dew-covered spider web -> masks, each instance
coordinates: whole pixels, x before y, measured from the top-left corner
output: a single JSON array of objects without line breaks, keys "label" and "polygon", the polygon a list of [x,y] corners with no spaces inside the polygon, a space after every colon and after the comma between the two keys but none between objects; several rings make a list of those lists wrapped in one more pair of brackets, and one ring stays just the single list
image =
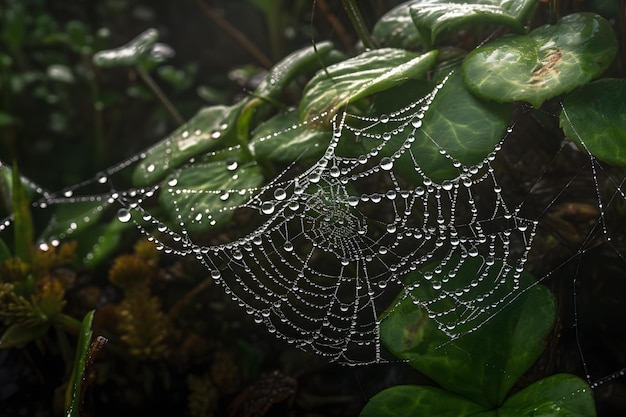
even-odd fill
[{"label": "dew-covered spider web", "polygon": [[[381,345],[380,322],[406,297],[426,312],[451,339],[476,330],[527,289],[520,279],[536,239],[541,219],[549,218],[571,192],[577,192],[577,181],[586,181],[591,194],[588,200],[597,212],[585,235],[565,258],[571,260],[598,245],[608,245],[623,263],[625,242],[612,242],[608,207],[625,204],[624,178],[613,177],[592,156],[565,144],[555,154],[576,153],[579,163],[555,190],[547,184],[556,158],[538,165],[538,171],[524,178],[525,183],[502,183],[498,178],[499,153],[516,130],[511,127],[484,160],[468,167],[439,147],[439,151],[458,171],[458,176],[434,183],[416,162],[413,144],[433,101],[445,84],[445,79],[428,94],[390,113],[364,117],[345,110],[331,116],[325,114],[265,137],[269,141],[291,130],[326,121],[333,127],[328,134],[327,148],[317,162],[303,166],[296,161],[279,172],[272,180],[258,187],[208,190],[178,186],[182,167],[158,185],[136,188],[120,186],[124,172],[146,160],[154,148],[118,164],[84,182],[55,193],[41,191],[37,208],[96,201],[92,216],[113,206],[121,223],[134,222],[137,228],[167,253],[198,258],[236,304],[276,336],[300,348],[346,364],[375,363],[389,359]],[[237,203],[222,209],[233,216],[229,226],[210,236],[196,236],[187,229],[192,224],[212,221],[222,213],[181,209],[172,223],[154,205],[156,199],[167,198],[186,207],[185,202],[205,193],[214,194],[224,201],[237,198]],[[245,175],[244,166],[228,159],[221,162],[228,178]],[[459,279],[461,271],[471,262],[481,265],[471,279]],[[186,132],[189,137],[219,136],[219,132],[197,131]],[[73,225],[43,245],[71,236]],[[541,282],[561,266],[556,263],[538,276]],[[542,209],[527,210],[532,197],[545,203]],[[363,144],[357,153],[346,142]],[[515,169],[516,160],[507,161],[510,171]],[[204,166],[194,159],[197,170]]]}]

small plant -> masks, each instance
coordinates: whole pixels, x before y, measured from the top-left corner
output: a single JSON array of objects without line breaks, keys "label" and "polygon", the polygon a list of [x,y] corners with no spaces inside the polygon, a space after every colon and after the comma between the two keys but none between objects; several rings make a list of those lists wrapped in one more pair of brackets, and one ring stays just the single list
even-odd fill
[{"label": "small plant", "polygon": [[[227,300],[288,343],[336,361],[352,364],[403,360],[440,386],[399,385],[380,392],[362,409],[361,416],[423,415],[442,416],[594,416],[591,386],[574,375],[559,373],[527,384],[521,379],[542,352],[556,320],[557,302],[543,284],[555,269],[542,267],[543,254],[533,253],[535,243],[554,248],[557,232],[546,232],[544,217],[578,175],[552,193],[547,206],[526,211],[530,195],[545,176],[511,175],[517,163],[497,158],[517,134],[515,124],[533,118],[554,147],[571,149],[589,173],[591,231],[576,242],[575,257],[586,253],[590,243],[605,244],[624,261],[623,234],[609,222],[623,214],[623,168],[626,164],[626,82],[623,77],[624,50],[616,35],[626,23],[589,11],[564,14],[532,0],[407,1],[381,16],[370,35],[355,0],[342,1],[363,42],[349,55],[328,40],[297,50],[272,66],[246,41],[248,51],[269,67],[240,101],[207,105],[185,122],[149,73],[153,70],[178,92],[192,87],[179,70],[159,64],[169,49],[157,43],[159,31],[148,29],[125,45],[96,52],[96,41],[74,24],[63,38],[80,54],[93,76],[119,67],[142,79],[152,94],[133,85],[132,97],[156,98],[179,127],[146,150],[58,192],[48,192],[1,166],[10,214],[0,230],[14,230],[14,247],[1,246],[0,318],[4,326],[0,348],[41,341],[53,327],[64,341],[65,332],[81,332],[65,403],[72,416],[80,413],[83,374],[98,367],[89,354],[104,342],[91,341],[92,331],[106,336],[111,350],[102,369],[122,367],[114,387],[132,404],[146,405],[157,390],[169,391],[174,380],[186,388],[176,399],[194,416],[211,416],[231,400],[231,412],[265,414],[274,404],[298,397],[295,379],[276,372],[259,378],[253,355],[233,332],[244,320],[237,315],[217,320]],[[65,285],[54,271],[78,262],[82,267],[105,268],[106,279],[84,278],[99,295],[78,308],[84,324],[64,312],[77,289]],[[25,194],[35,196],[35,207],[53,212],[36,239]],[[180,256],[200,261],[208,278],[198,283],[176,262]],[[195,297],[213,283],[221,284],[226,291],[211,303],[195,303]],[[144,236],[132,254],[118,254],[124,237],[138,229]],[[104,98],[92,76],[88,79],[97,116]],[[281,18],[277,7],[254,0],[270,22]],[[0,111],[0,127],[18,125],[9,108]],[[98,146],[104,147],[101,119],[94,122]],[[4,78],[18,77],[0,54]],[[257,383],[243,390],[243,375],[257,374]],[[20,33],[7,37],[12,47],[22,48]],[[196,3],[213,21],[219,17],[202,2]],[[274,52],[281,49],[274,27],[270,30]],[[166,267],[161,254],[177,256]],[[536,164],[543,173],[553,166]]]}]

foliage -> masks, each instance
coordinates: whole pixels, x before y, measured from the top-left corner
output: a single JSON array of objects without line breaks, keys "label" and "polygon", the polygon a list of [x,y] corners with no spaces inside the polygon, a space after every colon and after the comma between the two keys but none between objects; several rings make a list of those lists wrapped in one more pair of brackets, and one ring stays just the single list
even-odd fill
[{"label": "foliage", "polygon": [[[323,154],[329,139],[331,117],[344,108],[361,115],[385,115],[447,80],[424,118],[412,150],[418,161],[398,160],[395,164],[421,167],[425,175],[439,183],[458,177],[459,171],[440,150],[469,166],[486,159],[506,134],[514,110],[522,101],[539,110],[561,101],[560,122],[563,136],[604,162],[624,166],[624,82],[615,63],[619,47],[612,22],[594,13],[572,13],[551,24],[532,28],[537,1],[410,1],[400,4],[379,19],[372,33],[379,48],[348,56],[332,42],[320,42],[291,53],[263,74],[247,96],[231,104],[228,93],[211,95],[213,101],[148,149],[127,180],[133,187],[161,192],[153,204],[177,227],[194,234],[214,236],[232,226],[233,212],[250,190],[272,181],[284,166],[300,164],[303,170]],[[244,387],[239,377],[255,371],[254,355],[210,339],[216,334],[198,333],[206,317],[188,317],[184,312],[207,282],[196,283],[176,264],[166,266],[151,242],[141,242],[131,254],[115,256],[124,240],[121,233],[147,221],[123,210],[112,216],[108,198],[60,206],[35,239],[27,198],[42,193],[38,187],[0,165],[14,216],[15,242],[0,245],[0,316],[3,332],[0,347],[9,348],[47,340],[53,327],[67,344],[67,332],[80,332],[73,371],[68,388],[70,415],[78,415],[80,382],[86,369],[92,330],[107,334],[121,359],[107,359],[107,368],[128,364],[131,369],[124,379],[129,397],[149,396],[154,386],[167,384],[174,371],[163,371],[153,364],[162,361],[184,369],[190,415],[212,415],[221,401]],[[541,353],[555,318],[555,301],[544,286],[533,285],[480,328],[450,342],[407,294],[400,294],[380,325],[386,348],[441,386],[399,385],[378,393],[364,408],[360,415],[548,415],[594,416],[592,393],[587,383],[569,374],[550,375],[522,388],[519,381]],[[158,43],[159,31],[150,28],[122,47],[115,47],[107,31],[93,31],[76,19],[62,26],[47,14],[42,1],[31,4],[32,19],[20,2],[14,2],[1,14],[2,41],[9,51],[0,53],[0,75],[4,86],[0,123],[9,138],[28,124],[14,105],[34,91],[34,101],[50,115],[48,125],[62,136],[94,137],[89,160],[101,169],[109,158],[106,139],[116,127],[102,123],[105,112],[119,112],[128,102],[150,105],[149,120],[180,119],[176,106],[197,109],[203,102],[182,99],[173,105],[151,76],[154,72],[176,97],[190,91],[197,68],[166,66],[170,47]],[[95,286],[115,294],[114,301],[104,296],[65,313],[79,287],[65,281],[64,272],[77,267],[77,252],[82,266],[105,265],[108,282]],[[127,87],[126,96],[103,83],[118,70],[144,81]],[[356,137],[338,152],[350,156],[375,147],[372,140]],[[87,89],[91,124],[82,125],[73,105]],[[35,72],[18,59],[31,46],[40,48]],[[253,1],[271,22],[285,17],[269,2]],[[288,395],[275,397],[277,403],[290,397],[295,390],[292,380],[278,384]],[[469,262],[461,277],[470,281],[481,267]],[[221,323],[210,330],[219,335],[231,336],[232,325]],[[62,162],[79,159],[71,146],[64,147]],[[422,177],[407,168],[403,180],[412,185]],[[101,172],[95,185],[106,188],[110,172]],[[44,44],[54,44],[66,52],[61,59]],[[133,150],[141,148],[132,133],[125,137]],[[264,413],[274,404],[270,401],[257,406]],[[171,275],[184,281],[178,288],[171,282]],[[256,401],[264,391],[257,387],[251,401]],[[73,124],[81,127],[80,133],[69,135]],[[163,125],[149,137],[163,136]],[[4,143],[12,154],[20,146]],[[86,317],[81,328],[74,316]],[[196,362],[202,365],[199,373],[192,370]],[[417,271],[407,282],[421,278]],[[274,49],[280,49],[274,33]]]}]

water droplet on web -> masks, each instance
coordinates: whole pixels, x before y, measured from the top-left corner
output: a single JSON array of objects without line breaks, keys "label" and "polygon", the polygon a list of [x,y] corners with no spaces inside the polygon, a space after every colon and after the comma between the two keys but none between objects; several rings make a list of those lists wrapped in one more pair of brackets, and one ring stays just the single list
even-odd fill
[{"label": "water droplet on web", "polygon": [[150,164],[146,167],[146,171],[150,173],[153,172],[154,172],[155,168],[156,168],[154,164]]},{"label": "water droplet on web", "polygon": [[73,191],[71,190],[67,190],[62,194],[67,198],[68,198],[72,197],[73,193]]},{"label": "water droplet on web", "polygon": [[238,162],[235,160],[228,160],[226,164],[227,169],[230,171],[236,170],[238,167]]},{"label": "water droplet on web", "polygon": [[286,241],[283,246],[283,249],[287,252],[292,252],[294,248],[293,244],[289,241]]},{"label": "water droplet on web", "polygon": [[386,114],[381,114],[379,118],[379,121],[384,124],[388,123],[390,119],[390,117]]},{"label": "water droplet on web", "polygon": [[479,253],[478,249],[474,246],[472,246],[468,251],[468,255],[472,257],[474,257],[478,256]]},{"label": "water droplet on web", "polygon": [[411,125],[416,129],[421,127],[422,125],[422,120],[416,117],[411,120]]},{"label": "water droplet on web", "polygon": [[218,270],[212,270],[211,273],[211,277],[215,280],[217,280],[221,278],[221,272]]},{"label": "water droplet on web", "polygon": [[450,181],[448,180],[444,180],[441,185],[444,190],[448,191],[452,190],[453,186],[453,183]]},{"label": "water droplet on web", "polygon": [[273,213],[275,209],[275,207],[273,203],[269,201],[267,201],[262,204],[261,209],[262,213],[268,215]]},{"label": "water droplet on web", "polygon": [[392,159],[388,157],[385,157],[381,159],[380,163],[380,167],[384,170],[391,170],[393,167],[393,161]]},{"label": "water droplet on web", "polygon": [[129,210],[125,208],[120,208],[117,213],[117,216],[118,220],[124,223],[125,223],[131,220],[131,214]]},{"label": "water droplet on web", "polygon": [[178,184],[178,180],[175,178],[168,180],[168,185],[172,187],[176,186]]},{"label": "water droplet on web", "polygon": [[241,260],[243,257],[243,253],[239,250],[235,250],[233,253],[233,258],[236,260]]},{"label": "water droplet on web", "polygon": [[359,198],[355,196],[349,196],[347,200],[349,206],[350,205],[351,207],[355,207],[357,206],[359,202]]},{"label": "water droplet on web", "polygon": [[220,196],[220,200],[225,201],[229,199],[230,195],[231,194],[227,192],[223,192]]},{"label": "water droplet on web", "polygon": [[362,164],[368,163],[367,162],[368,159],[366,155],[361,155],[358,157],[358,161],[361,165]]},{"label": "water droplet on web", "polygon": [[98,183],[103,184],[107,182],[108,180],[108,179],[105,173],[101,172],[97,174],[96,173],[96,178]]},{"label": "water droplet on web", "polygon": [[277,188],[274,192],[274,197],[275,199],[280,201],[284,200],[287,196],[287,195],[286,191],[282,188]]}]

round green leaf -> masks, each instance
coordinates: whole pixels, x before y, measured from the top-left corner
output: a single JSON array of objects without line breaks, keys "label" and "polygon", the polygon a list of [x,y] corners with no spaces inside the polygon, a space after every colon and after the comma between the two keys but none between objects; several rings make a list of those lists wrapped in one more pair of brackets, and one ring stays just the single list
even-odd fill
[{"label": "round green leaf", "polygon": [[492,24],[504,26],[518,33],[523,31],[523,23],[528,19],[534,8],[536,0],[526,0],[515,1],[507,0],[481,0],[470,2],[459,0],[454,1],[434,0],[419,0],[413,2],[410,11],[413,20],[425,44],[432,45],[443,34],[452,32],[468,26]]},{"label": "round green leaf", "polygon": [[[370,399],[359,415],[361,417],[405,417],[416,416],[451,417],[466,417],[475,416],[480,413],[486,412],[485,408],[465,398],[439,388],[430,386],[398,385],[382,391]],[[498,415],[494,411],[487,414],[481,414],[481,417],[494,417]]]},{"label": "round green leaf", "polygon": [[307,85],[302,99],[299,106],[301,120],[310,121],[322,117],[326,120],[330,119],[340,108],[350,103],[378,92],[383,91],[403,83],[408,79],[421,77],[433,66],[438,52],[434,51],[419,55],[398,49],[382,48],[365,52],[355,57],[329,67],[325,70],[319,71]]},{"label": "round green leaf", "polygon": [[620,79],[602,79],[589,84],[574,91],[563,100],[560,118],[560,124],[568,138],[574,142],[582,149],[590,153],[600,160],[613,164],[626,165],[626,80]]},{"label": "round green leaf", "polygon": [[410,10],[410,6],[417,2],[413,0],[401,4],[392,9],[380,18],[376,23],[372,32],[373,37],[378,41],[379,45],[396,48],[407,49],[412,49],[417,47],[421,44],[420,35],[411,17]]},{"label": "round green leaf", "polygon": [[[458,68],[449,77],[445,85],[439,91],[421,120],[421,127],[417,128],[408,125],[401,134],[394,135],[390,141],[390,146],[383,147],[380,152],[382,156],[389,156],[407,140],[407,135],[412,134],[416,137],[409,151],[405,153],[393,164],[398,167],[397,173],[412,184],[420,184],[424,178],[414,170],[416,165],[420,168],[423,174],[438,183],[458,177],[462,172],[460,167],[455,167],[453,159],[468,167],[481,163],[501,140],[505,134],[511,115],[512,107],[480,99],[469,93],[464,84]],[[422,92],[430,92],[435,87],[434,83],[420,80],[410,82],[408,92],[404,85],[385,92],[375,98],[374,103],[377,112],[386,113],[390,96],[394,99],[390,106],[406,105]],[[360,143],[368,150],[379,144],[379,140],[363,137]],[[382,134],[391,127],[379,123],[367,132],[373,134]],[[447,155],[441,154],[443,150]]]},{"label": "round green leaf", "polygon": [[263,181],[263,176],[260,168],[256,165],[242,166],[235,160],[228,160],[191,165],[175,172],[163,181],[159,200],[161,205],[168,213],[174,223],[188,231],[200,233],[219,226],[229,221],[234,210],[248,199],[250,195]]},{"label": "round green leaf", "polygon": [[[548,289],[540,285],[532,285],[534,279],[526,273],[522,273],[518,289],[514,289],[513,269],[504,277],[502,261],[496,261],[491,267],[486,267],[482,258],[467,258],[456,273],[455,282],[446,285],[470,287],[470,283],[478,276],[487,274],[475,288],[481,294],[488,292],[488,287],[504,278],[505,284],[498,286],[492,294],[480,301],[480,306],[487,308],[494,302],[506,301],[501,310],[486,313],[485,322],[475,329],[471,327],[457,339],[451,340],[426,313],[413,303],[412,299],[401,294],[394,304],[399,303],[380,324],[381,338],[385,346],[397,357],[408,360],[411,365],[447,389],[467,397],[480,404],[491,407],[501,404],[507,393],[520,376],[531,366],[544,348],[543,343],[554,322],[556,311],[555,301]],[[418,300],[432,300],[431,309],[440,303],[440,311],[457,310],[460,318],[466,309],[454,309],[455,300],[451,296],[438,301],[439,291],[435,292],[430,285],[421,285],[411,292]],[[406,277],[407,284],[418,280],[427,282],[419,272]],[[441,274],[446,275],[453,262],[445,265]],[[474,298],[471,293],[465,296]]]},{"label": "round green leaf", "polygon": [[211,150],[228,147],[237,143],[235,122],[246,100],[232,106],[224,106],[220,105],[203,108],[187,122],[167,137],[149,149],[146,153],[146,157],[140,161],[133,173],[133,184],[138,187],[153,184],[160,180],[172,169],[182,165],[190,159]]},{"label": "round green leaf", "polygon": [[525,101],[538,108],[545,100],[567,92],[594,79],[605,71],[613,60],[617,51],[617,43],[611,26],[603,17],[589,13],[567,15],[554,25],[541,27],[526,35],[503,37],[478,48],[471,52],[466,58],[463,65],[464,77],[470,91],[479,96],[501,102]]},{"label": "round green leaf", "polygon": [[290,163],[297,160],[317,158],[323,155],[333,133],[327,130],[320,130],[319,126],[298,123],[298,110],[292,110],[273,117],[261,125],[254,133],[249,146],[255,158],[269,160],[282,163]]},{"label": "round green leaf", "polygon": [[499,417],[524,417],[541,416],[564,417],[595,417],[596,415],[592,390],[586,382],[576,376],[567,374],[557,374],[538,381],[509,397],[497,411]]}]

